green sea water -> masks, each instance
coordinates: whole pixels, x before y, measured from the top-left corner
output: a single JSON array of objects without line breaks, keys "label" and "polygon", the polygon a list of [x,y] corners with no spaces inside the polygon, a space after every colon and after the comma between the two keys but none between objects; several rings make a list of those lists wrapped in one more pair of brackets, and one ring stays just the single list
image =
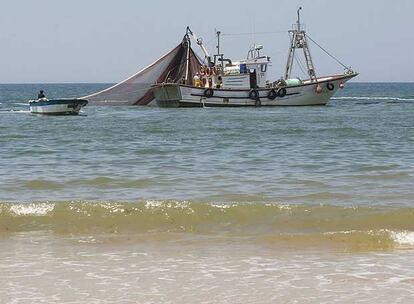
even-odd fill
[{"label": "green sea water", "polygon": [[108,200],[135,201],[151,199],[220,202],[272,202],[314,204],[325,203],[339,205],[394,205],[413,206],[414,126],[414,86],[410,84],[356,84],[352,83],[325,107],[301,107],[242,109],[162,109],[154,107],[85,107],[81,117],[50,117],[30,115],[26,101],[33,97],[39,88],[43,88],[50,97],[66,97],[79,96],[100,89],[106,85],[0,85],[0,163],[0,201],[26,202],[52,200]]}]

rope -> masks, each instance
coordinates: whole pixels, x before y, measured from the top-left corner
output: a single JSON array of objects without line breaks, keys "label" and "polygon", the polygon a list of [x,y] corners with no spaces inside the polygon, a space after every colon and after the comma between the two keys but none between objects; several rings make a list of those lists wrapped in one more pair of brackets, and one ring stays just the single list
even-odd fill
[{"label": "rope", "polygon": [[231,33],[227,34],[223,33],[222,36],[242,36],[253,35],[258,35],[275,34],[286,33],[286,31],[274,31],[272,32],[261,32],[239,33]]},{"label": "rope", "polygon": [[[139,89],[135,90],[128,91],[127,93],[106,93],[108,92],[101,93],[98,95],[102,94],[103,95],[107,98],[112,98],[120,96],[128,96],[128,98],[130,94],[136,93],[144,91],[147,91],[152,88],[153,84],[148,84],[148,87],[143,87]],[[147,84],[147,83],[142,83],[139,82],[135,83],[132,84]],[[94,99],[94,97],[90,97],[93,99]],[[86,97],[90,95],[85,96]]]},{"label": "rope", "polygon": [[[150,89],[155,85],[159,85],[159,83],[149,83],[136,82],[132,83],[135,84],[140,85],[138,84],[149,85],[136,90],[129,91],[125,94],[126,93],[114,93],[104,92],[100,94],[105,94],[106,97],[113,98],[115,97],[127,95],[140,92],[147,91]],[[185,62],[180,62],[173,66],[168,71],[166,79],[167,77],[168,79],[168,75],[173,71],[177,69],[186,64],[187,60],[183,61]],[[194,58],[192,57],[199,59],[193,50],[192,54],[190,54],[189,59]],[[122,85],[123,83],[122,82],[117,85]]]},{"label": "rope", "polygon": [[[192,50],[188,59],[189,62],[193,57],[197,59],[200,63],[202,65],[204,65],[206,60],[206,58],[204,58],[201,62],[201,58],[199,58],[199,57],[191,47],[191,43],[189,41],[190,45],[189,46]],[[184,62],[180,62],[174,66],[168,71],[167,76],[167,78],[169,74],[176,69],[186,64],[187,62],[187,58]]]},{"label": "rope", "polygon": [[[184,62],[180,62],[174,66],[168,71],[166,79],[167,79],[170,73],[175,70],[186,64],[187,64],[187,57],[186,60]],[[191,52],[188,58],[188,61],[190,61],[193,57],[197,59],[199,59],[195,53],[193,49],[192,55]],[[204,59],[202,63],[204,64],[204,63],[206,59]]]},{"label": "rope", "polygon": [[342,66],[346,69],[349,69],[349,67],[344,64],[338,59],[331,54],[315,41],[307,34],[305,34],[307,38],[308,38],[323,51],[329,56]]},{"label": "rope", "polygon": [[295,53],[294,57],[299,67],[303,74],[303,75],[307,76],[307,72],[306,74],[304,66],[303,64],[296,54]]}]

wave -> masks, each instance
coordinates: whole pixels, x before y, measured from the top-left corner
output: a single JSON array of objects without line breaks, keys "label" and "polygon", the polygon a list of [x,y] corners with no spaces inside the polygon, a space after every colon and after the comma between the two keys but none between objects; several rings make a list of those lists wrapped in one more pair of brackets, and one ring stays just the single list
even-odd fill
[{"label": "wave", "polygon": [[29,104],[28,102],[14,102],[16,103],[12,103],[12,105],[27,106],[28,108]]},{"label": "wave", "polygon": [[31,113],[30,110],[16,110],[13,109],[9,110],[3,110],[0,112],[7,113],[23,113],[28,114],[26,113]]},{"label": "wave", "polygon": [[[76,180],[71,180],[64,183],[51,180],[20,180],[14,183],[17,188],[21,188],[33,190],[55,190],[62,189],[66,187],[91,186],[95,188],[104,189],[138,188],[143,188],[147,187],[156,182],[153,178],[132,179],[116,178],[118,179],[107,177],[102,176],[90,179]],[[16,136],[12,135],[1,139],[11,139],[20,138]],[[22,135],[21,138],[26,138]]]},{"label": "wave", "polygon": [[395,101],[410,102],[414,101],[414,98],[393,97],[382,96],[374,97],[376,96],[345,96],[341,97],[333,97],[330,99],[335,100],[363,100],[374,101],[378,100],[385,101]]},{"label": "wave", "polygon": [[42,180],[31,180],[23,183],[24,187],[28,189],[35,190],[56,190],[64,188],[64,185],[60,183],[52,181]]},{"label": "wave", "polygon": [[405,247],[414,248],[414,208],[406,207],[393,208],[387,207],[350,207],[323,205],[295,205],[272,203],[215,203],[176,201],[149,201],[133,203],[119,202],[97,202],[76,201],[70,202],[0,203],[0,235],[14,233],[38,231],[50,231],[57,234],[84,235],[98,234],[103,235],[124,235],[141,234],[150,238],[165,234],[172,236],[180,234],[244,239],[268,245],[295,246],[309,247],[316,246],[327,246],[358,250],[387,249]]},{"label": "wave", "polygon": [[260,238],[259,243],[269,245],[274,245],[292,248],[324,248],[335,249],[345,251],[368,251],[379,250],[402,249],[414,249],[414,232],[408,231],[394,231],[386,229],[379,230],[368,230],[364,231],[354,230],[320,233],[296,234],[282,234],[267,236]]}]

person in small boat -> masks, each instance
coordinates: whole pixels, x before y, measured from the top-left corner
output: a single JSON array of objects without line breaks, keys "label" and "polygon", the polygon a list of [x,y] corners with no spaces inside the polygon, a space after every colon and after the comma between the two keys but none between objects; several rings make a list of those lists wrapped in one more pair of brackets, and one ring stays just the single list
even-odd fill
[{"label": "person in small boat", "polygon": [[38,95],[38,99],[41,99],[46,98],[46,97],[43,90],[40,90],[39,94]]}]

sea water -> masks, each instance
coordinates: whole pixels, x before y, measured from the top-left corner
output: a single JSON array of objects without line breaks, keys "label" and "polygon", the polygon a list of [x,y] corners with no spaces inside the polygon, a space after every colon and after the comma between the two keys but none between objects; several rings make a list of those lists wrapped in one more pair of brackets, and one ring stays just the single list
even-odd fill
[{"label": "sea water", "polygon": [[55,117],[30,115],[27,102],[42,88],[49,97],[77,97],[105,88],[105,84],[0,85],[0,303],[350,303],[355,302],[408,303],[414,295],[414,84],[351,83],[336,95],[327,106],[314,107],[162,109],[155,107],[85,107],[80,116]]}]

